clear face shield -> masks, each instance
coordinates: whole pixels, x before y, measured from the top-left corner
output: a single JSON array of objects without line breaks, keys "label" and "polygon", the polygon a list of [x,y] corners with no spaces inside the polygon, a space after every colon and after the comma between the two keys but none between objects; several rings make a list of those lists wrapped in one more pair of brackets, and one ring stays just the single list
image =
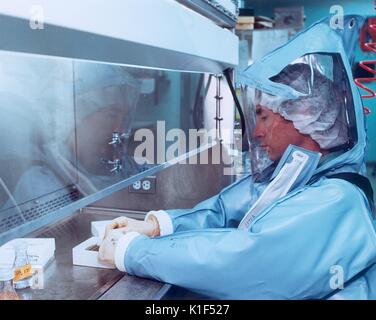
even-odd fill
[{"label": "clear face shield", "polygon": [[315,151],[325,155],[335,152],[344,152],[353,147],[357,140],[355,117],[350,85],[340,55],[334,54],[312,53],[303,56],[295,60],[273,76],[262,82],[258,79],[251,85],[242,85],[242,102],[247,130],[252,176],[256,182],[267,181],[270,177],[289,145],[293,145]]},{"label": "clear face shield", "polygon": [[256,138],[254,134],[256,128],[257,122],[256,108],[259,99],[258,96],[261,95],[261,91],[247,86],[241,86],[241,92],[243,111],[245,119],[246,129],[247,136],[249,145],[249,155],[251,172],[254,180],[257,181],[262,181],[266,179],[266,177],[270,176],[270,171],[273,171],[275,167],[273,161],[271,161],[266,150],[262,145],[261,140]]}]

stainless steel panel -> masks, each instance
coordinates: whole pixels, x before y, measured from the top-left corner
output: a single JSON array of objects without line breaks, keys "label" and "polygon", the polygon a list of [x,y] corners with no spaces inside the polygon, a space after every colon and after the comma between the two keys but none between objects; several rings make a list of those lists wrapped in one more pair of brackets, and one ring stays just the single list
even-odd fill
[{"label": "stainless steel panel", "polygon": [[[98,61],[115,64],[121,64],[190,71],[218,73],[237,64],[237,38],[230,32],[216,26],[205,18],[200,16],[169,0],[129,0],[125,1],[111,0],[105,3],[100,0],[83,0],[79,1],[69,0],[64,2],[41,0],[36,4],[31,0],[18,0],[16,5],[3,0],[0,9],[0,26],[1,50],[40,54],[49,56]],[[33,28],[36,16],[39,22],[43,22],[43,30]],[[30,10],[34,11],[38,15],[31,14]],[[43,19],[39,18],[39,14],[43,14]]]},{"label": "stainless steel panel", "polygon": [[[73,202],[51,212],[47,211],[45,213],[42,217],[36,219],[29,222],[23,223],[7,232],[0,234],[0,245],[16,237],[21,237],[34,230],[48,224],[53,223],[69,216],[76,210],[83,208],[92,203],[125,188],[137,180],[170,167],[174,164],[172,162],[168,162],[149,169],[112,185],[102,190],[100,190],[92,194],[82,198],[80,193]],[[193,151],[189,154],[193,154],[207,148],[209,146],[204,146],[196,150]],[[59,197],[60,191],[58,193],[54,193],[51,195]],[[185,158],[185,155],[180,158]]]},{"label": "stainless steel panel", "polygon": [[[156,178],[156,194],[140,194],[129,192],[127,188],[121,190],[92,204],[92,206],[107,208],[112,208],[127,210],[144,211],[164,209],[191,208],[199,202],[208,198],[216,194],[222,189],[233,181],[234,176],[224,175],[224,170],[226,166],[223,162],[220,164],[211,164],[212,157],[209,157],[209,164],[177,164],[155,174]],[[220,148],[217,144],[213,149]],[[210,148],[209,155],[213,154]]]},{"label": "stainless steel panel", "polygon": [[101,300],[158,300],[162,298],[158,296],[161,289],[168,285],[152,280],[125,275],[125,276],[121,279],[99,298]]},{"label": "stainless steel panel", "polygon": [[18,206],[18,214],[14,214],[16,209],[12,208],[2,211],[0,218],[0,229],[1,239],[7,231],[16,228],[22,224],[42,217],[51,212],[56,211],[66,206],[79,199],[80,195],[75,186],[69,186],[69,187],[41,197],[37,200],[25,203]]}]

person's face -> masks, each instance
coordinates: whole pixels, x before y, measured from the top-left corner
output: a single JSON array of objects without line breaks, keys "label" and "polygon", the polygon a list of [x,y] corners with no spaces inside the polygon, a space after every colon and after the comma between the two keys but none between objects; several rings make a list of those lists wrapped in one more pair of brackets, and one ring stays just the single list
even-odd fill
[{"label": "person's face", "polygon": [[299,146],[303,143],[304,135],[298,132],[291,121],[286,120],[280,115],[261,105],[256,105],[256,126],[253,133],[254,138],[259,140],[261,147],[265,148],[271,161],[275,161],[279,160],[290,143],[291,144]]}]

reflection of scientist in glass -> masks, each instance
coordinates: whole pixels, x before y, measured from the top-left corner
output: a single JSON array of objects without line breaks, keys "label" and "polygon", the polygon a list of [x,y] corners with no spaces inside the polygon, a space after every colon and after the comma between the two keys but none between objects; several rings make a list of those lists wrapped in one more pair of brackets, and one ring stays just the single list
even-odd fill
[{"label": "reflection of scientist in glass", "polygon": [[[64,137],[64,148],[55,148],[49,152],[55,158],[60,171],[64,172],[72,178],[78,177],[77,187],[84,196],[91,194],[133,174],[137,173],[138,168],[127,150],[128,139],[131,128],[132,119],[138,99],[139,91],[138,81],[133,78],[124,67],[86,62],[76,62],[73,64],[75,101],[75,121],[70,126],[57,120],[57,130],[60,131],[59,135]],[[110,144],[114,132],[118,132],[123,137],[115,144]],[[77,154],[77,163],[73,163],[68,159],[71,153]],[[114,163],[116,159],[120,160],[117,168]]]},{"label": "reflection of scientist in glass", "polygon": [[[81,167],[90,175],[97,176],[97,181],[101,179],[105,181],[114,180],[114,174],[119,178],[124,178],[134,172],[135,166],[129,157],[127,147],[132,121],[138,98],[138,83],[123,67],[83,62],[76,62],[74,66],[76,101],[76,126],[78,160]],[[114,133],[118,133],[119,137],[110,143]],[[115,160],[119,161],[117,166]]]},{"label": "reflection of scientist in glass", "polygon": [[[74,63],[66,61],[55,61],[37,58],[13,57],[6,57],[4,64],[11,63],[12,67],[0,76],[0,83],[4,83],[6,90],[0,93],[0,104],[2,112],[0,123],[3,132],[0,138],[0,145],[2,149],[0,156],[0,210],[12,207],[60,189],[70,184],[76,184],[82,195],[87,195],[111,184],[120,178],[126,178],[136,167],[126,150],[127,140],[131,127],[132,116],[138,99],[138,83],[123,67],[103,65],[84,62]],[[116,157],[122,160],[122,168],[116,175],[103,160],[112,160]],[[115,146],[109,144],[113,132],[125,133],[120,143]],[[0,70],[8,68],[0,62]],[[21,61],[22,66],[19,71],[15,70]],[[30,84],[30,77],[35,81]],[[74,92],[76,97],[74,105]]]}]

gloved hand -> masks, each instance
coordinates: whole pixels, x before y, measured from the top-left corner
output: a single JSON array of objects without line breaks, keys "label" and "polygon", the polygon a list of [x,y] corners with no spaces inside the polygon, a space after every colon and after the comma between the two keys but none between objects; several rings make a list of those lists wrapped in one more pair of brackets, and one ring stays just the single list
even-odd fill
[{"label": "gloved hand", "polygon": [[115,264],[114,259],[115,261],[115,251],[118,240],[122,235],[123,237],[123,233],[118,231],[119,230],[110,230],[107,235],[102,242],[99,248],[98,257],[99,260],[106,263],[114,265]]},{"label": "gloved hand", "polygon": [[152,237],[159,236],[160,234],[159,226],[158,221],[153,215],[150,215],[146,221],[141,221],[130,218],[124,217],[119,217],[113,220],[110,224],[106,226],[105,238],[115,229],[122,232],[124,234],[128,232],[133,231]]},{"label": "gloved hand", "polygon": [[160,234],[158,220],[151,214],[146,221],[141,221],[130,218],[124,217],[119,217],[113,220],[110,224],[106,226],[105,235],[103,240],[99,248],[98,259],[106,263],[114,265],[115,253],[117,243],[119,238],[128,232],[134,231],[151,237],[159,236]]}]

